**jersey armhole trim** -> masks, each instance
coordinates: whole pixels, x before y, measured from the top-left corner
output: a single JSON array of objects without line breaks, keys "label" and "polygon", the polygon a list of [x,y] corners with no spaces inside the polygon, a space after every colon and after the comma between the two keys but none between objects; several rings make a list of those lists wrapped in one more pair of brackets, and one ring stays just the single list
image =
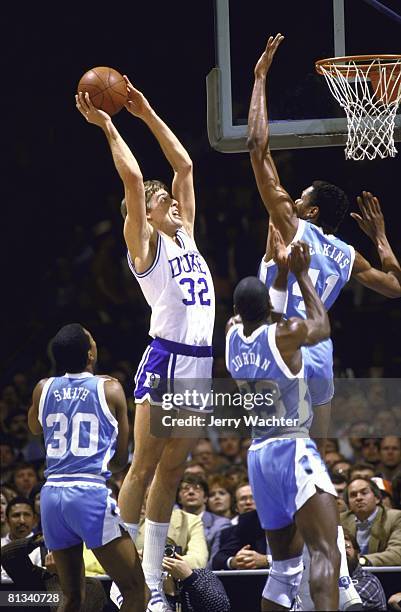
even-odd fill
[{"label": "jersey armhole trim", "polygon": [[272,352],[278,366],[285,376],[291,379],[296,379],[304,377],[304,365],[303,356],[301,350],[301,356],[302,364],[300,369],[297,374],[293,374],[283,359],[281,354],[276,343],[276,337],[277,323],[268,326],[268,337],[269,347]]},{"label": "jersey armhole trim", "polygon": [[46,382],[43,387],[40,398],[39,402],[38,415],[38,420],[42,427],[43,429],[43,422],[42,424],[43,417],[43,413],[44,405],[47,395],[50,386],[54,380],[54,377],[50,377]]},{"label": "jersey armhole trim", "polygon": [[134,263],[131,258],[129,251],[127,249],[127,259],[129,267],[134,276],[138,278],[142,278],[148,275],[153,271],[157,264],[160,257],[161,247],[161,237],[158,232],[157,245],[156,254],[154,259],[152,263],[148,269],[141,273],[136,272]]},{"label": "jersey armhole trim", "polygon": [[103,378],[99,378],[97,384],[97,390],[99,398],[100,405],[102,409],[104,414],[110,423],[114,428],[118,428],[118,422],[111,412],[108,406],[105,395],[104,385],[107,380]]},{"label": "jersey armhole trim", "polygon": [[227,371],[230,372],[229,365],[229,359],[230,341],[232,336],[234,332],[238,330],[240,324],[236,324],[232,325],[232,326],[228,331],[226,335],[226,336],[225,359]]},{"label": "jersey armhole trim", "polygon": [[354,265],[355,259],[355,249],[353,246],[349,245],[348,244],[350,251],[350,261],[349,270],[346,282],[347,282],[350,280],[352,273]]}]

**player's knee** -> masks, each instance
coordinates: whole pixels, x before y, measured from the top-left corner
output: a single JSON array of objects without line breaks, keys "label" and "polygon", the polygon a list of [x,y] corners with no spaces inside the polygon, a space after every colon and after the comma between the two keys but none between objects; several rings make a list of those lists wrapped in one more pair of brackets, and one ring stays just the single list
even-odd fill
[{"label": "player's knee", "polygon": [[287,608],[291,608],[294,599],[298,592],[302,577],[303,569],[304,568],[302,555],[294,558],[281,561],[273,561],[269,577],[267,581],[262,595],[264,599],[267,599]]},{"label": "player's knee", "polygon": [[139,460],[132,465],[126,477],[133,481],[138,481],[143,482],[144,486],[148,486],[152,479],[155,472],[156,465],[153,461]]},{"label": "player's knee", "polygon": [[339,573],[341,557],[336,542],[332,545],[326,542],[322,542],[315,548],[310,551],[311,563],[311,585],[311,589],[318,589],[326,582],[334,579]]}]

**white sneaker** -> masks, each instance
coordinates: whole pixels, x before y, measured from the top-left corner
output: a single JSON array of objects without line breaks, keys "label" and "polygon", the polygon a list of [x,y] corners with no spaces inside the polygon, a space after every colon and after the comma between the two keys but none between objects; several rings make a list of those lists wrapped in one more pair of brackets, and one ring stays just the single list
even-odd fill
[{"label": "white sneaker", "polygon": [[123,601],[123,597],[118,587],[115,582],[112,582],[112,583],[109,596],[111,600],[115,605],[118,609],[120,609],[122,605]]},{"label": "white sneaker", "polygon": [[151,597],[147,607],[146,612],[173,612],[172,608],[168,604],[163,591],[158,589],[151,589]]}]

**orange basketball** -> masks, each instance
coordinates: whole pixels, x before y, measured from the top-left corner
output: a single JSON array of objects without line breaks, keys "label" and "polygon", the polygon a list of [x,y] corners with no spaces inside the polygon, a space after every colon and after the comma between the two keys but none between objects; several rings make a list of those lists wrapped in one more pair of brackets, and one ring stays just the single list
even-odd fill
[{"label": "orange basketball", "polygon": [[88,92],[91,101],[95,107],[104,111],[111,116],[119,112],[123,107],[127,101],[127,90],[126,83],[121,74],[112,68],[102,66],[93,68],[85,73],[80,80],[78,86],[77,91]]}]

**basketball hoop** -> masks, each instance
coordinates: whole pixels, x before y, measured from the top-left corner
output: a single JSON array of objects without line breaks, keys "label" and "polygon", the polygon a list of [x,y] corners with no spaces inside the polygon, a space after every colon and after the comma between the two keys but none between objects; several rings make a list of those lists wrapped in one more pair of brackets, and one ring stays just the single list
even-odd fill
[{"label": "basketball hoop", "polygon": [[317,61],[315,65],[317,72],[324,76],[331,92],[334,97],[345,110],[348,128],[348,137],[345,153],[346,159],[360,160],[367,159],[394,157],[398,151],[394,145],[394,135],[395,119],[398,106],[401,100],[401,55],[359,55],[324,59]]}]

